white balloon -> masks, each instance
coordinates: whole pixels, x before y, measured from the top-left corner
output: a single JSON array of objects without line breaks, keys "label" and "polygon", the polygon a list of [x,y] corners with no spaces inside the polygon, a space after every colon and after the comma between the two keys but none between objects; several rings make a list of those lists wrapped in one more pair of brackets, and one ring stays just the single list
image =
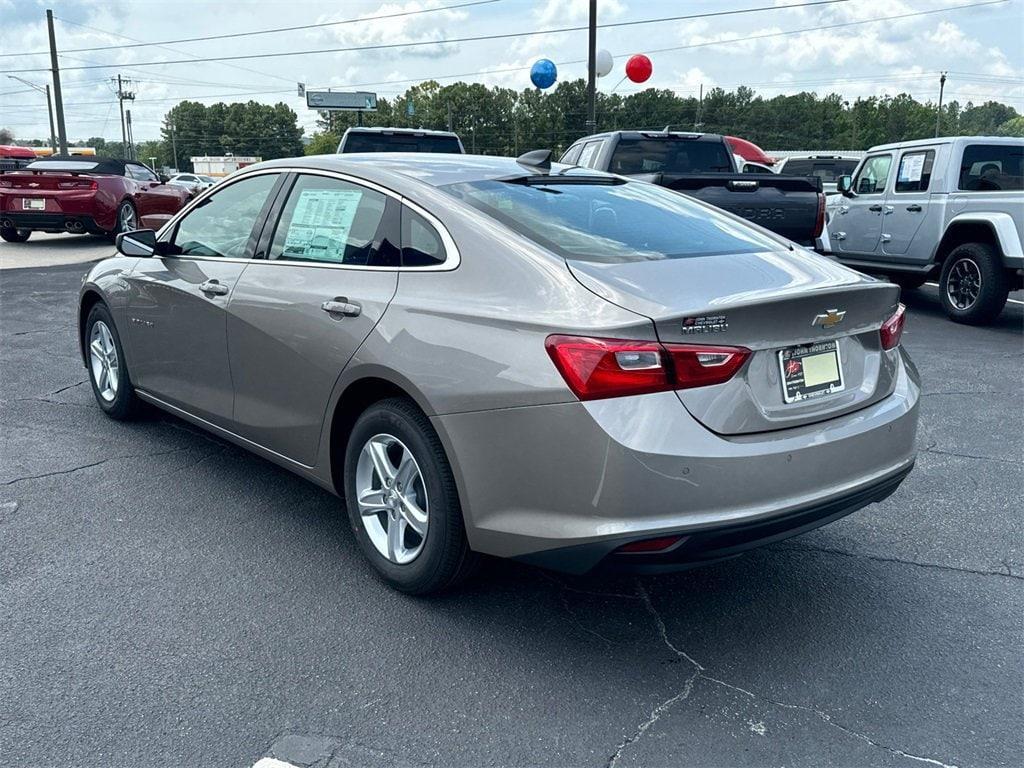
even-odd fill
[{"label": "white balloon", "polygon": [[613,67],[613,57],[607,49],[601,49],[596,52],[595,69],[597,77],[603,77],[610,73]]}]

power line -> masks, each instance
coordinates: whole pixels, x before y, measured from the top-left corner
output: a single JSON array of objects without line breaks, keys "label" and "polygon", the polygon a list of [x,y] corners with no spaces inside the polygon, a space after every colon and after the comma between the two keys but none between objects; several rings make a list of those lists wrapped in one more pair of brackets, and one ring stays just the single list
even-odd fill
[{"label": "power line", "polygon": [[[541,30],[429,40],[398,43],[386,43],[364,46],[246,54],[227,56],[194,58],[189,60],[171,60],[71,67],[63,68],[68,71],[102,68],[160,66],[206,62],[222,62],[347,52],[359,52],[375,50],[389,50],[421,46],[498,40],[588,30],[589,26],[575,26]],[[670,21],[690,20],[783,10],[848,2],[850,0],[811,0],[813,1],[783,6],[775,5],[691,14],[610,23],[598,25],[601,29],[625,27]],[[4,73],[47,71],[34,68],[0,71]],[[1005,2],[1008,0],[991,0],[980,5]]]},{"label": "power line", "polygon": [[[125,49],[140,47],[227,39],[329,27],[371,21],[411,16],[459,9],[467,7],[492,4],[502,0],[472,0],[470,1],[451,5],[390,13],[327,22],[233,33],[166,40],[149,43],[139,41],[132,45],[120,46]],[[86,47],[88,48],[67,49],[69,53],[107,50],[103,47]],[[39,55],[48,53],[46,50],[37,52],[17,54],[0,54],[0,57],[24,55]],[[66,19],[60,20],[74,24]]]}]

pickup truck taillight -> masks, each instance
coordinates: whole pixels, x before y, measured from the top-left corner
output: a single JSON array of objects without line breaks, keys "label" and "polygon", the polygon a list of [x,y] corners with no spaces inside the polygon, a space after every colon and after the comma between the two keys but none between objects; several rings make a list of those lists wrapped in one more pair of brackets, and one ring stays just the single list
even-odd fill
[{"label": "pickup truck taillight", "polygon": [[749,350],[739,347],[691,345],[559,335],[547,337],[545,346],[550,357],[570,388],[581,401],[707,386],[727,381],[735,375],[750,354]]},{"label": "pickup truck taillight", "polygon": [[826,196],[822,193],[818,193],[817,198],[817,209],[814,233],[815,238],[820,237],[824,231],[826,220]]},{"label": "pickup truck taillight", "polygon": [[896,311],[880,328],[880,335],[881,345],[884,350],[891,350],[900,344],[901,338],[905,323],[905,306],[900,302]]}]

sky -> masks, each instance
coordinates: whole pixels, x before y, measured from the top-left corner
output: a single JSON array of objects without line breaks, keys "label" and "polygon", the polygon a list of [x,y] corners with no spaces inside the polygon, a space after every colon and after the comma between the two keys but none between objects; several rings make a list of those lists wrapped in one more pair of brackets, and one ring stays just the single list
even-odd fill
[{"label": "sky", "polygon": [[[291,105],[309,135],[315,130],[316,115],[298,95],[296,87],[370,90],[390,99],[421,80],[480,82],[518,89],[529,87],[529,67],[540,57],[556,62],[559,80],[586,77],[587,31],[548,32],[587,24],[588,0],[344,0],[332,2],[241,2],[182,0],[0,0],[0,127],[8,127],[19,140],[49,137],[45,96],[10,78],[12,74],[41,86],[50,82],[45,8],[53,8],[62,79],[69,142],[96,136],[120,140],[115,77],[130,77],[136,98],[131,108],[136,141],[158,138],[163,113],[183,98],[209,103],[253,100]],[[846,98],[907,92],[922,101],[937,99],[939,72],[948,71],[945,98],[965,104],[997,99],[1024,113],[1024,0],[985,4],[986,0],[851,0],[799,7],[803,0],[598,0],[598,24],[620,24],[598,30],[598,46],[614,55],[613,72],[598,80],[599,91],[626,94],[648,87],[669,88],[684,96],[705,88],[747,85],[764,96],[807,91],[840,93]],[[641,87],[623,79],[625,61],[634,53],[646,53],[653,62],[653,77]],[[315,24],[324,26],[261,35],[188,42],[167,41]],[[196,58],[280,53],[296,54],[210,63]],[[416,42],[424,45],[364,51],[311,51]],[[768,10],[699,19],[677,17],[754,8]],[[525,32],[543,33],[488,40],[451,40]],[[667,18],[675,19],[630,25],[623,22]],[[936,11],[897,20],[890,17]]]}]

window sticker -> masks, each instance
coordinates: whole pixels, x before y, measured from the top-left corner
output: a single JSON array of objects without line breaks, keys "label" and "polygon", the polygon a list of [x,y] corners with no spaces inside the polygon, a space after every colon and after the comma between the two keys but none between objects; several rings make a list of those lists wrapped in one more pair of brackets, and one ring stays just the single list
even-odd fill
[{"label": "window sticker", "polygon": [[903,156],[901,164],[898,180],[900,182],[918,182],[922,179],[925,157],[924,153]]},{"label": "window sticker", "polygon": [[301,191],[293,213],[287,234],[282,257],[286,259],[290,258],[342,262],[353,221],[363,194],[362,190],[344,189],[307,189]]}]

